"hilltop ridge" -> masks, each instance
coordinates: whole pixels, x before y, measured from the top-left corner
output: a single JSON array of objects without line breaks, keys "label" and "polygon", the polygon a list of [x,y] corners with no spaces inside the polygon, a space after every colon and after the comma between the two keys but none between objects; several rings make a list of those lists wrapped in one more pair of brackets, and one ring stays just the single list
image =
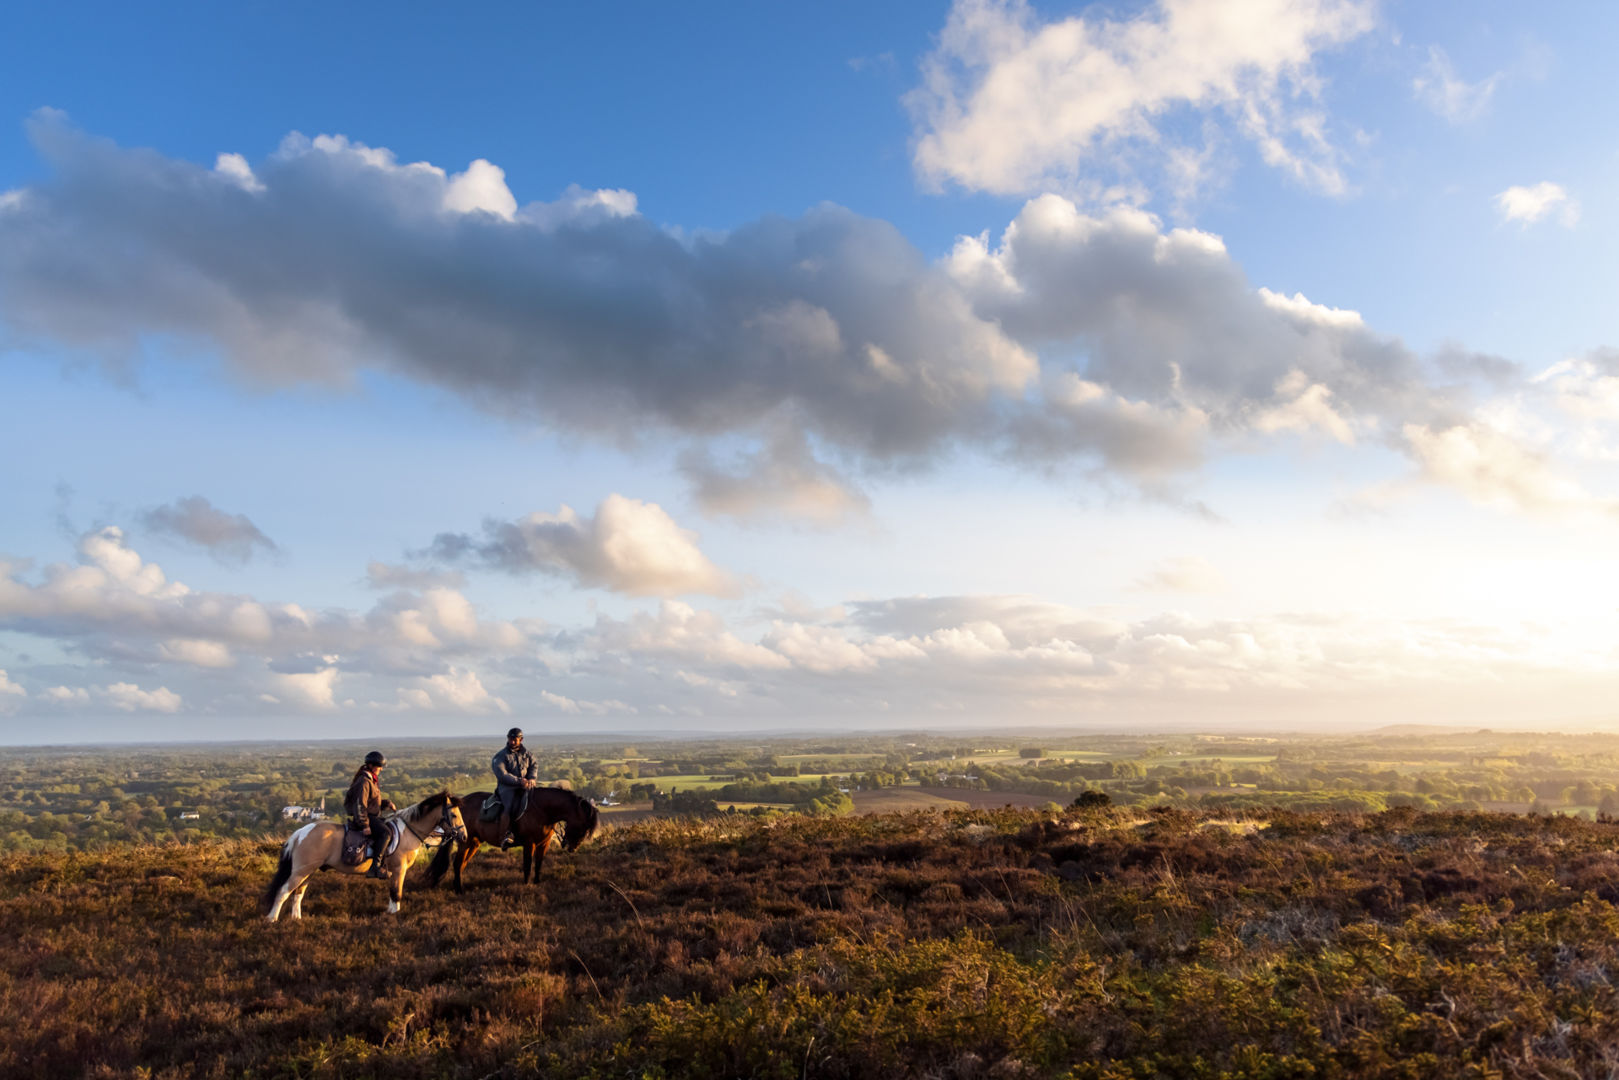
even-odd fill
[{"label": "hilltop ridge", "polygon": [[1570,818],[1393,811],[1372,815],[1259,812],[1232,816],[1119,808],[1055,814],[1011,809],[825,818],[654,820],[613,829],[576,855],[551,854],[538,890],[518,885],[514,861],[483,854],[469,867],[467,894],[425,890],[413,870],[400,917],[384,917],[381,888],[324,874],[312,884],[302,924],[264,925],[255,906],[279,845],[240,840],[0,859],[0,997],[13,1020],[0,1035],[0,1072],[9,1077],[109,1076],[1032,1077],[1413,1077],[1591,1075],[1607,1070],[1619,1027],[1612,973],[1619,971],[1619,865],[1613,825]]}]

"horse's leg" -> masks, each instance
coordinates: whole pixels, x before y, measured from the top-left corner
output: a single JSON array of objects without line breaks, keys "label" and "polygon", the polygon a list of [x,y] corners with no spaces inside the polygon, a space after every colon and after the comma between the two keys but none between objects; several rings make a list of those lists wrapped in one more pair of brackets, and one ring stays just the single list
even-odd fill
[{"label": "horse's leg", "polygon": [[284,904],[291,900],[290,914],[292,918],[301,918],[301,895],[311,875],[311,868],[296,856],[289,860],[288,876],[275,895],[267,916],[267,921],[272,922],[278,921]]},{"label": "horse's leg", "polygon": [[291,894],[290,899],[290,904],[287,910],[288,916],[292,919],[297,920],[302,918],[301,909],[301,903],[313,874],[305,877]]},{"label": "horse's leg", "polygon": [[403,860],[396,859],[389,878],[389,903],[386,910],[390,914],[394,914],[400,911],[406,869]]},{"label": "horse's leg", "polygon": [[522,868],[522,881],[525,885],[529,882],[531,870],[534,860],[534,854],[535,846],[533,842],[525,839],[522,844],[523,859]]},{"label": "horse's leg", "polygon": [[469,836],[467,842],[462,847],[453,860],[455,890],[459,895],[464,892],[462,881],[462,870],[469,862],[480,846],[480,839],[475,836]]},{"label": "horse's leg", "polygon": [[556,827],[553,823],[545,828],[535,846],[535,861],[533,879],[533,884],[538,885],[545,855],[552,841]]}]

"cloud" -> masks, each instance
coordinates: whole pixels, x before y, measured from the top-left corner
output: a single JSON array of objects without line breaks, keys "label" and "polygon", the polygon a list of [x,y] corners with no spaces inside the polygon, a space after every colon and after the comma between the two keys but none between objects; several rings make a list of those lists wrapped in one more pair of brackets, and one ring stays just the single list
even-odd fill
[{"label": "cloud", "polygon": [[139,664],[174,664],[204,668],[239,667],[246,678],[257,665],[241,666],[243,656],[300,677],[277,681],[278,691],[317,705],[333,703],[326,669],[429,676],[444,673],[463,658],[514,655],[530,649],[540,624],[481,620],[467,598],[452,589],[393,592],[365,614],[329,609],[314,614],[294,603],[266,603],[249,596],[192,590],[182,583],[169,581],[163,571],[130,548],[121,529],[110,525],[80,538],[77,565],[52,564],[31,581],[23,564],[0,562],[0,628],[67,642],[89,657]]},{"label": "cloud", "polygon": [[408,707],[423,710],[478,714],[482,713],[509,714],[511,709],[507,702],[489,692],[474,671],[451,668],[448,672],[417,680],[415,685],[399,690],[400,701]]},{"label": "cloud", "polygon": [[336,666],[327,666],[313,671],[284,673],[276,673],[273,678],[278,698],[303,708],[321,711],[333,709],[336,705],[335,692],[339,672]]},{"label": "cloud", "polygon": [[723,595],[735,591],[735,584],[700,552],[696,534],[677,525],[660,506],[613,494],[604,499],[593,516],[586,519],[565,504],[556,514],[537,512],[512,522],[485,520],[481,540],[466,534],[440,533],[424,554],[449,562],[460,562],[513,574],[543,572],[570,579],[585,587],[601,587],[634,596]]},{"label": "cloud", "polygon": [[1496,195],[1493,201],[1503,221],[1508,222],[1516,221],[1527,227],[1555,214],[1561,225],[1571,228],[1578,223],[1580,210],[1578,202],[1571,198],[1562,186],[1547,180],[1531,186],[1513,186]]},{"label": "cloud", "polygon": [[163,686],[148,692],[133,683],[116,682],[99,691],[100,696],[115,708],[129,712],[142,711],[168,713],[178,713],[183,703],[181,697]]},{"label": "cloud", "polygon": [[217,558],[240,563],[250,560],[257,548],[273,554],[279,548],[246,515],[226,513],[214,507],[208,499],[199,495],[178,499],[174,503],[149,510],[140,516],[142,524],[148,531],[184,540],[204,548]]},{"label": "cloud", "polygon": [[1430,420],[1468,407],[1459,390],[1431,385],[1419,358],[1397,340],[1375,333],[1357,313],[1251,286],[1218,237],[1194,229],[1163,230],[1155,217],[1132,209],[1088,216],[1066,198],[1050,195],[1029,201],[994,246],[987,235],[961,238],[944,264],[980,311],[997,319],[1014,337],[1052,352],[1082,352],[1084,372],[1047,367],[1042,403],[1009,419],[1012,456],[1051,461],[1096,454],[1109,472],[1149,484],[1197,466],[1220,439],[1315,430],[1344,443],[1362,426],[1399,446],[1391,420]]},{"label": "cloud", "polygon": [[1458,77],[1448,55],[1440,47],[1430,47],[1427,63],[1413,81],[1412,87],[1417,100],[1442,117],[1456,124],[1476,120],[1488,111],[1495,89],[1506,73],[1497,72],[1477,82],[1470,83]]},{"label": "cloud", "polygon": [[915,166],[924,181],[1005,195],[1087,187],[1104,196],[1108,184],[1136,180],[1117,163],[1137,161],[1185,177],[1189,150],[1173,138],[1175,124],[1186,116],[1219,117],[1255,144],[1263,160],[1311,188],[1335,194],[1347,189],[1338,152],[1327,138],[1325,117],[1311,104],[1320,85],[1312,65],[1317,54],[1359,37],[1375,25],[1375,3],[1350,0],[1158,0],[1130,18],[1076,15],[1045,22],[1024,0],[956,0],[935,51],[923,61],[923,83],[906,98],[916,125]]},{"label": "cloud", "polygon": [[745,520],[782,516],[821,525],[835,525],[851,517],[865,515],[871,509],[868,497],[835,469],[817,459],[803,432],[786,424],[753,454],[742,455],[728,468],[716,463],[707,449],[686,452],[680,460],[681,470],[691,482],[699,507],[708,515],[726,515]]},{"label": "cloud", "polygon": [[[625,444],[663,439],[683,449],[681,464],[705,513],[829,522],[860,514],[865,476],[928,466],[965,452],[1190,505],[1181,488],[1211,456],[1271,439],[1321,436],[1347,445],[1380,444],[1417,459],[1407,426],[1442,432],[1477,420],[1477,378],[1455,378],[1449,345],[1436,364],[1368,325],[1358,313],[1252,284],[1217,235],[1163,224],[1134,208],[1085,214],[1073,200],[1048,193],[1027,202],[999,237],[963,236],[946,257],[931,264],[889,224],[821,205],[797,219],[763,218],[725,234],[688,234],[649,222],[637,212],[633,194],[571,189],[553,202],[515,205],[492,164],[455,173],[340,137],[291,137],[265,161],[207,169],[74,132],[55,114],[40,115],[30,126],[53,175],[27,191],[28,212],[0,214],[0,316],[9,333],[47,345],[96,350],[114,359],[134,353],[147,334],[203,341],[237,371],[267,384],[344,382],[365,369],[382,369],[457,392],[493,414]],[[445,533],[432,549],[454,563],[548,574],[637,596],[721,593],[731,584],[659,507],[614,496],[587,518],[570,511],[489,523],[482,534]],[[1224,91],[1196,90],[1226,78],[1237,98],[1304,80],[1316,48],[1369,19],[1368,7],[1339,1],[1288,5],[1274,24],[1246,22],[1269,10],[1268,2],[1220,10],[1211,52],[1193,65],[1187,95],[1225,102]],[[1182,49],[1188,23],[1213,10],[1184,2],[1155,6],[1139,21],[1013,26],[1008,41]],[[161,520],[211,519],[220,549],[268,550],[247,520],[186,500],[166,508]],[[963,4],[953,17],[963,34],[1032,18],[1025,8]],[[430,572],[377,564],[374,587],[430,592],[460,579],[412,577]],[[412,616],[397,614],[410,640],[444,642]],[[1246,57],[1225,20],[1234,11],[1260,61]],[[1117,116],[1160,115],[1128,94]]]},{"label": "cloud", "polygon": [[956,289],[892,226],[827,204],[795,220],[767,217],[726,234],[681,238],[640,216],[629,192],[570,190],[554,203],[525,205],[506,216],[491,174],[481,170],[479,207],[468,209],[451,176],[429,163],[399,164],[390,152],[338,137],[290,137],[276,154],[252,167],[262,191],[245,191],[234,177],[88,137],[68,127],[59,114],[41,114],[29,128],[55,176],[27,192],[33,212],[0,216],[0,315],[15,334],[127,359],[151,332],[205,341],[247,377],[263,383],[344,384],[363,368],[381,368],[454,390],[495,413],[613,440],[639,439],[662,430],[706,439],[792,418],[834,445],[883,460],[927,455],[989,417],[995,394],[1020,391],[1036,376],[1035,358],[970,309]]},{"label": "cloud", "polygon": [[1133,583],[1133,588],[1141,591],[1183,593],[1217,593],[1227,590],[1228,584],[1223,575],[1205,559],[1194,555],[1165,560]]},{"label": "cloud", "polygon": [[0,712],[6,712],[16,707],[17,702],[13,699],[28,697],[27,691],[21,686],[11,680],[5,669],[0,669]]},{"label": "cloud", "polygon": [[1483,423],[1463,423],[1440,429],[1409,423],[1403,431],[1421,467],[1421,479],[1454,488],[1475,503],[1515,511],[1565,511],[1581,509],[1619,510],[1619,502],[1595,498],[1575,481],[1555,470],[1543,455]]},{"label": "cloud", "polygon": [[376,590],[398,589],[415,590],[432,588],[459,589],[465,585],[465,575],[459,572],[434,569],[421,569],[385,563],[373,560],[367,564],[366,584]]},{"label": "cloud", "polygon": [[[327,715],[343,708],[474,717],[538,711],[575,717],[664,714],[727,717],[752,724],[779,719],[1065,718],[1227,708],[1248,719],[1273,706],[1291,718],[1334,701],[1344,708],[1428,693],[1529,692],[1539,680],[1612,682],[1611,634],[1550,636],[1544,628],[1283,613],[1211,620],[1169,612],[1127,616],[1024,596],[903,597],[850,601],[838,609],[786,604],[762,627],[732,627],[721,613],[673,601],[572,627],[482,621],[466,598],[450,590],[398,591],[361,615],[187,589],[128,551],[120,537],[101,530],[84,538],[78,566],[48,566],[34,579],[11,567],[0,579],[0,628],[50,640],[95,660],[96,685],[53,685],[32,695],[0,690],[0,699],[26,716],[61,708],[243,716]],[[1446,429],[1414,435],[1435,470],[1451,469],[1487,497],[1504,488],[1520,499],[1545,497],[1532,470],[1473,430],[1457,436]],[[1154,566],[1137,586],[1182,591],[1219,584],[1209,564],[1188,558]],[[209,668],[210,650],[188,653],[178,642],[226,644],[234,664]],[[57,677],[55,666],[20,672],[19,679]]]}]

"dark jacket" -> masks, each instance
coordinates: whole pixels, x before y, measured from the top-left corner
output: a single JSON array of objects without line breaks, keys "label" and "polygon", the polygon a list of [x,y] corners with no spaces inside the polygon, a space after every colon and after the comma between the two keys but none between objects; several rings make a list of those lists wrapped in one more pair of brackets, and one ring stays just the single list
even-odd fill
[{"label": "dark jacket", "polygon": [[494,755],[491,764],[498,786],[523,788],[525,780],[537,779],[537,762],[533,755],[524,747],[519,747],[515,750],[504,748]]},{"label": "dark jacket", "polygon": [[369,769],[361,769],[356,775],[345,797],[344,807],[353,828],[364,830],[370,823],[372,818],[380,815],[382,800],[380,781]]}]

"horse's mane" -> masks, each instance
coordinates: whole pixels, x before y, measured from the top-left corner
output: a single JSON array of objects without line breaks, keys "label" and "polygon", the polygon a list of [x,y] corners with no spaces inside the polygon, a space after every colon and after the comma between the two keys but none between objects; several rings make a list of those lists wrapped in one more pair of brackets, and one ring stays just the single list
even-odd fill
[{"label": "horse's mane", "polygon": [[404,808],[391,816],[400,817],[408,821],[415,821],[451,802],[453,798],[447,790],[443,790],[428,797],[415,805]]}]

